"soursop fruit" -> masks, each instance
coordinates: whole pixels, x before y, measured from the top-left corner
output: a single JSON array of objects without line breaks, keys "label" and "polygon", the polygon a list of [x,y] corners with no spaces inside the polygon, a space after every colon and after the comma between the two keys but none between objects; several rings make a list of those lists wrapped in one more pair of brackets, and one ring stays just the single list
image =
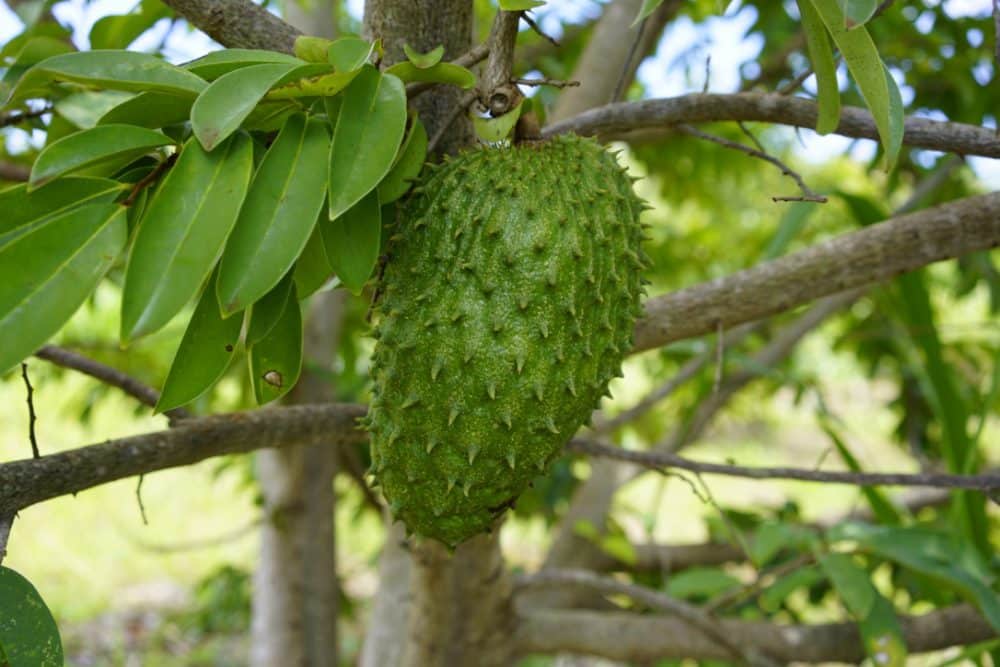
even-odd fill
[{"label": "soursop fruit", "polygon": [[640,248],[642,230],[637,218],[645,205],[632,191],[632,181],[614,158],[593,140],[566,135],[549,141],[472,150],[431,168],[403,206],[387,250],[389,258],[379,285],[371,409],[365,423],[371,434],[372,470],[396,518],[402,520],[410,530],[452,546],[490,527],[536,476],[541,473],[597,405],[631,345],[632,327],[640,311],[641,275],[646,259]]}]

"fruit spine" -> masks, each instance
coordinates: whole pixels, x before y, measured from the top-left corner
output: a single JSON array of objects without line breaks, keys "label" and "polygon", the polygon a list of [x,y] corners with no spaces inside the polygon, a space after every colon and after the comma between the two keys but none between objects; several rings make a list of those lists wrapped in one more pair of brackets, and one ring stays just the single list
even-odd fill
[{"label": "fruit spine", "polygon": [[600,401],[630,347],[634,321],[640,312],[641,272],[647,262],[640,248],[642,232],[638,217],[645,204],[632,192],[632,182],[613,156],[591,140],[566,135],[549,141],[472,150],[431,169],[404,205],[388,249],[389,259],[379,286],[371,410],[364,423],[371,433],[372,470],[395,516],[414,532],[454,545],[486,529],[548,465]]}]

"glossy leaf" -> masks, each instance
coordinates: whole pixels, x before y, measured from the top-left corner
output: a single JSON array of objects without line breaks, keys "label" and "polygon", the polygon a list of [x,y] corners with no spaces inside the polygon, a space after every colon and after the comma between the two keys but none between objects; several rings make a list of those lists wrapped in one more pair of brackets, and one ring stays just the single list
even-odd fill
[{"label": "glossy leaf", "polygon": [[407,44],[404,43],[403,48],[405,55],[410,62],[417,67],[424,69],[432,67],[440,62],[444,53],[444,46],[440,45],[428,52],[423,54],[413,49]]},{"label": "glossy leaf", "polygon": [[875,120],[879,135],[886,152],[888,169],[894,164],[901,144],[902,133],[895,130],[902,127],[903,111],[901,104],[895,104],[890,94],[891,77],[888,77],[876,47],[867,30],[864,26],[849,30],[845,27],[845,18],[837,0],[810,0],[815,8],[840,51]]},{"label": "glossy leaf", "polygon": [[380,73],[375,67],[365,66],[344,93],[334,130],[330,151],[329,192],[329,216],[334,219],[350,208],[376,187],[392,166],[405,131],[406,119],[406,93],[402,82],[394,76]]},{"label": "glossy leaf", "polygon": [[242,330],[243,317],[233,315],[223,320],[215,295],[215,275],[212,275],[205,287],[189,322],[174,358],[155,409],[159,413],[190,403],[212,387],[224,373],[231,361]]},{"label": "glossy leaf", "polygon": [[126,48],[143,33],[152,27],[158,20],[168,17],[170,13],[166,6],[159,0],[143,0],[139,6],[139,11],[126,14],[104,16],[97,21],[90,30],[89,39],[91,49],[103,49]]},{"label": "glossy leaf", "polygon": [[287,276],[262,298],[252,306],[246,337],[247,344],[250,345],[263,339],[273,328],[284,311],[286,303],[291,294],[292,280]]},{"label": "glossy leaf", "polygon": [[418,118],[414,117],[414,122],[400,153],[390,171],[380,183],[377,188],[379,201],[382,205],[393,202],[405,194],[412,186],[415,179],[419,176],[426,158],[428,143],[428,137],[422,123]]},{"label": "glossy leaf", "polygon": [[300,35],[294,40],[293,49],[294,55],[304,61],[314,63],[327,63],[327,51],[333,40],[320,37],[305,35]]},{"label": "glossy leaf", "polygon": [[198,97],[191,109],[192,130],[205,150],[210,151],[232,134],[271,88],[284,77],[299,66],[288,63],[255,64],[224,75],[211,83]]},{"label": "glossy leaf", "polygon": [[319,220],[305,246],[296,263],[293,275],[298,295],[303,299],[313,294],[325,284],[333,272],[326,255],[320,224],[326,223],[328,220],[325,210],[320,212]]},{"label": "glossy leaf", "polygon": [[292,100],[305,97],[319,97],[326,98],[335,95],[348,87],[363,69],[359,69],[351,72],[335,72],[306,77],[286,85],[278,86],[267,94],[265,99],[269,101],[286,100]]},{"label": "glossy leaf", "polygon": [[107,89],[141,92],[150,91],[165,92],[187,96],[195,96],[205,88],[206,82],[195,75],[148,54],[130,51],[108,50],[67,53],[54,56],[41,61],[25,74],[12,93],[8,103],[43,95],[50,82],[73,82]]},{"label": "glossy leaf", "polygon": [[106,112],[134,96],[130,93],[119,91],[94,91],[87,90],[72,94],[55,101],[54,111],[81,129],[93,128]]},{"label": "glossy leaf", "polygon": [[798,0],[802,26],[805,34],[810,61],[816,76],[817,86],[818,117],[815,131],[820,134],[827,134],[835,130],[839,123],[840,111],[840,95],[836,72],[836,63],[827,31],[820,16],[810,0]]},{"label": "glossy leaf", "polygon": [[62,175],[103,163],[122,166],[158,147],[173,144],[173,140],[158,131],[127,125],[114,124],[101,126],[81,131],[58,140],[41,151],[32,168],[29,183],[29,188],[36,188]]},{"label": "glossy leaf", "polygon": [[0,219],[0,249],[20,236],[72,209],[95,203],[112,203],[122,192],[126,186],[118,182],[108,179],[77,177],[66,177],[31,191],[23,184],[0,191],[0,209],[4,214]]},{"label": "glossy leaf", "polygon": [[842,10],[845,16],[845,26],[849,29],[863,25],[871,19],[879,5],[878,0],[840,0],[842,4]]},{"label": "glossy leaf", "polygon": [[396,76],[406,83],[417,82],[439,83],[455,85],[465,89],[473,87],[476,83],[476,77],[471,71],[464,67],[451,63],[443,62],[426,68],[422,68],[408,61],[402,61],[388,68],[385,72]]},{"label": "glossy leaf", "polygon": [[0,646],[2,650],[0,658],[5,658],[4,667],[64,667],[64,654],[61,640],[55,619],[37,590],[26,578],[10,568],[0,566]]},{"label": "glossy leaf", "polygon": [[194,296],[212,269],[235,222],[249,183],[252,167],[251,140],[245,135],[240,133],[209,154],[193,138],[186,143],[177,161],[158,188],[139,225],[127,267],[122,300],[121,339],[125,342],[161,328]]},{"label": "glossy leaf", "polygon": [[255,397],[260,406],[283,396],[295,385],[300,374],[302,361],[302,321],[299,301],[295,292],[294,284],[290,284],[290,292],[285,302],[285,306],[278,319],[263,338],[249,345],[248,358],[249,369]]},{"label": "glossy leaf", "polygon": [[313,229],[326,195],[326,161],[330,138],[326,123],[318,119],[308,119],[301,114],[290,117],[267,153],[255,174],[239,217],[221,260],[218,288],[218,298],[224,312],[229,313],[243,309],[270,291],[289,270],[303,249]]},{"label": "glossy leaf", "polygon": [[372,273],[379,255],[381,232],[381,213],[377,193],[373,192],[367,195],[353,207],[334,220],[326,221],[321,227],[327,258],[334,272],[345,286],[357,295]]},{"label": "glossy leaf", "polygon": [[366,40],[351,36],[345,36],[334,41],[328,46],[327,59],[337,72],[352,72],[359,69],[368,62],[374,49],[374,45]]},{"label": "glossy leaf", "polygon": [[520,116],[523,105],[523,99],[517,106],[501,116],[494,118],[484,118],[476,114],[472,114],[473,125],[477,136],[482,140],[489,143],[494,143],[507,139],[513,130]]},{"label": "glossy leaf", "polygon": [[76,207],[40,225],[0,248],[0,341],[0,373],[28,356],[55,334],[90,294],[122,250],[126,239],[125,208],[112,204],[103,203]]},{"label": "glossy leaf", "polygon": [[166,93],[145,92],[131,98],[110,109],[97,120],[99,125],[121,123],[150,128],[158,128],[186,121],[189,117],[194,98],[187,96],[179,96]]},{"label": "glossy leaf", "polygon": [[223,75],[238,69],[259,64],[279,64],[306,65],[306,61],[287,54],[274,51],[251,49],[225,49],[212,52],[200,58],[185,64],[183,68],[197,75],[207,81],[213,81]]}]

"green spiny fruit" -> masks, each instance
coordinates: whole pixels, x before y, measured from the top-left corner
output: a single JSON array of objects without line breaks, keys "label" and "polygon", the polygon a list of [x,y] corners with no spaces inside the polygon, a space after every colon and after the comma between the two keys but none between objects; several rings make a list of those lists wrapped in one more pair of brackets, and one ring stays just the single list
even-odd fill
[{"label": "green spiny fruit", "polygon": [[642,254],[639,214],[644,207],[615,158],[592,140],[567,135],[549,141],[469,151],[430,170],[402,208],[381,283],[373,367],[373,398],[367,424],[371,432],[373,471],[395,515],[413,531],[452,546],[488,528],[558,453],[599,402],[630,346],[634,322],[640,311]]}]

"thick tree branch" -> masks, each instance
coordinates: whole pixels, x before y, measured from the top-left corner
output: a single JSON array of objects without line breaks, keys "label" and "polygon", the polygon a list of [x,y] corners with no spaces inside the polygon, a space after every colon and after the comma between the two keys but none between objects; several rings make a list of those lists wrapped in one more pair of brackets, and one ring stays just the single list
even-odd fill
[{"label": "thick tree branch", "polygon": [[[614,660],[642,661],[671,658],[706,659],[727,659],[727,648],[681,619],[664,616],[641,616],[623,612],[605,613],[588,611],[521,609],[514,641],[521,654],[539,653],[548,654],[564,651],[602,656]],[[733,642],[747,649],[753,649],[777,661],[803,663],[838,662],[857,663],[865,658],[856,623],[851,622],[810,625],[781,625],[764,622],[719,620],[719,629]],[[970,644],[996,637],[995,631],[975,609],[967,604],[942,609],[920,616],[901,616],[904,638],[911,655],[953,646]]]},{"label": "thick tree branch", "polygon": [[[584,112],[546,127],[542,134],[547,137],[567,132],[588,135],[598,135],[604,139],[627,139],[629,132],[653,128],[663,129],[676,124],[721,121],[762,121],[811,129],[815,127],[817,116],[817,105],[809,99],[775,94],[738,93],[734,94],[694,94],[677,97],[611,104]],[[913,147],[996,158],[1000,157],[1000,139],[992,129],[972,125],[913,117],[905,119],[903,143]],[[847,137],[877,139],[877,128],[870,113],[858,107],[844,107],[836,133]]]},{"label": "thick tree branch", "polygon": [[214,456],[249,452],[257,449],[322,443],[329,446],[339,446],[363,442],[366,434],[355,428],[355,420],[365,414],[364,406],[349,404],[323,404],[257,410],[183,421],[173,429],[119,439],[42,457],[0,464],[0,516],[10,514],[35,503],[116,480],[163,469],[191,464]]},{"label": "thick tree branch", "polygon": [[702,474],[716,474],[756,479],[785,479],[824,483],[848,484],[858,486],[918,486],[974,490],[988,492],[1000,489],[1000,474],[992,473],[977,475],[957,475],[942,473],[862,473],[839,471],[823,471],[810,469],[786,467],[750,467],[694,461],[669,452],[629,450],[584,438],[574,438],[567,446],[567,451],[599,457],[605,457],[638,464],[656,470],[675,468]]},{"label": "thick tree branch", "polygon": [[713,281],[647,300],[645,317],[636,324],[634,353],[716,330],[720,325],[727,329],[789,309],[827,295],[880,282],[931,263],[975,251],[990,249],[1000,244],[1000,192],[960,200],[900,217],[822,242],[798,252]]},{"label": "thick tree branch", "polygon": [[193,26],[203,31],[225,47],[262,49],[289,53],[293,53],[295,39],[303,33],[250,0],[163,0],[165,4],[189,21]]}]

